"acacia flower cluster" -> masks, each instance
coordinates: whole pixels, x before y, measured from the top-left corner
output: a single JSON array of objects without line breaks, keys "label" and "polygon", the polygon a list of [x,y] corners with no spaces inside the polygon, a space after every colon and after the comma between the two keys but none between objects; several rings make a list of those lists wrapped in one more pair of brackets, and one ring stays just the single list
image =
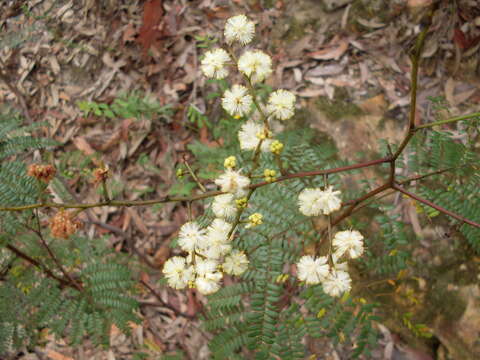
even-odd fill
[{"label": "acacia flower cluster", "polygon": [[264,152],[269,152],[273,140],[267,137],[271,136],[263,124],[257,123],[252,120],[249,120],[243,124],[238,134],[240,145],[241,150],[255,150],[258,146],[261,140],[262,142],[260,149]]},{"label": "acacia flower cluster", "polygon": [[238,61],[238,67],[239,71],[249,78],[253,83],[261,82],[267,78],[272,72],[272,61],[270,56],[259,50],[255,50],[251,51],[247,51],[241,55]]},{"label": "acacia flower cluster", "polygon": [[280,155],[282,151],[284,146],[280,141],[276,140],[274,140],[270,145],[270,150],[272,153],[276,155]]},{"label": "acacia flower cluster", "polygon": [[[211,204],[211,209],[216,218],[207,227],[201,228],[196,221],[189,221],[180,228],[178,244],[187,256],[175,256],[167,261],[163,271],[170,286],[176,289],[195,287],[201,294],[211,294],[219,289],[223,273],[240,276],[248,267],[249,261],[242,251],[232,248],[232,240],[239,225],[249,228],[254,228],[261,225],[264,220],[262,213],[254,212],[246,219],[241,218],[254,189],[251,185],[252,179],[262,177],[267,182],[275,182],[278,171],[268,168],[264,169],[262,175],[253,175],[258,168],[259,151],[270,152],[278,157],[282,153],[284,145],[274,137],[272,122],[277,120],[286,121],[294,117],[296,97],[292,92],[281,89],[272,92],[264,104],[256,95],[255,88],[257,83],[265,80],[272,72],[272,59],[268,54],[256,49],[245,50],[238,58],[232,45],[239,44],[244,46],[253,40],[255,25],[244,15],[237,15],[227,20],[224,32],[225,39],[230,49],[216,48],[206,53],[201,63],[201,69],[206,77],[221,79],[229,74],[228,66],[235,66],[245,79],[245,84],[234,84],[224,92],[221,103],[224,110],[235,119],[245,119],[238,132],[240,150],[254,152],[252,166],[246,175],[241,168],[237,168],[237,156],[228,156],[224,161],[224,172],[216,178],[215,183],[223,193],[215,197]],[[346,231],[336,232],[329,249],[334,250],[326,256],[315,257],[310,255],[302,256],[297,263],[297,277],[308,285],[321,284],[325,292],[332,296],[339,296],[350,289],[351,283],[346,258],[356,258],[363,254],[363,236],[357,231]],[[298,195],[298,205],[301,213],[307,216],[328,215],[341,208],[340,192],[331,186],[323,188],[306,188]],[[254,120],[256,114],[260,115],[261,121]]]},{"label": "acacia flower cluster", "polygon": [[306,255],[301,257],[297,264],[297,275],[299,280],[303,281],[308,285],[313,285],[322,284],[324,292],[331,296],[337,297],[343,293],[349,291],[351,287],[351,279],[349,274],[345,268],[334,263],[333,269],[329,267],[326,256],[316,258],[310,255]]},{"label": "acacia flower cluster", "polygon": [[248,90],[245,86],[239,85],[235,85],[229,90],[225,91],[224,96],[222,100],[222,106],[230,115],[235,116],[243,116],[247,114],[250,110],[253,102],[252,96],[248,94]]},{"label": "acacia flower cluster", "polygon": [[269,98],[267,106],[267,110],[269,114],[280,120],[287,120],[291,118],[294,114],[294,107],[296,98],[294,94],[286,90],[281,89],[272,93]]},{"label": "acacia flower cluster", "polygon": [[275,181],[276,177],[276,171],[271,169],[265,169],[264,172],[264,177],[266,182],[271,182]]},{"label": "acacia flower cluster", "polygon": [[[303,281],[308,285],[321,284],[325,293],[335,297],[339,296],[343,293],[349,291],[351,287],[351,280],[346,262],[339,263],[338,260],[346,256],[352,259],[357,258],[362,255],[364,250],[363,243],[363,237],[359,231],[354,230],[338,231],[331,241],[334,252],[330,254],[333,261],[333,267],[329,266],[327,257],[323,257],[315,258],[309,255],[301,257],[297,264],[297,268],[298,278]],[[335,211],[339,210],[341,206],[340,191],[334,191],[332,186],[328,186],[324,191],[318,188],[306,188],[299,194],[298,203],[300,212],[307,216],[311,216],[328,215]]]},{"label": "acacia flower cluster", "polygon": [[243,45],[250,43],[253,39],[254,35],[255,27],[254,23],[248,19],[245,15],[238,15],[228,19],[225,26],[224,33],[225,38],[227,43],[231,44],[236,41],[237,41]]},{"label": "acacia flower cluster", "polygon": [[247,228],[255,227],[262,224],[263,222],[263,215],[259,213],[255,213],[251,215],[250,215],[248,219],[249,219],[248,224],[244,227]]},{"label": "acacia flower cluster", "polygon": [[67,239],[83,226],[79,220],[75,219],[74,214],[61,208],[50,220],[50,228],[52,236],[58,238]]},{"label": "acacia flower cluster", "polygon": [[183,289],[187,287],[195,287],[201,293],[205,295],[211,294],[218,291],[223,276],[223,272],[234,275],[241,275],[248,267],[249,261],[243,252],[237,250],[233,251],[230,242],[232,238],[228,236],[233,225],[217,217],[207,228],[202,228],[195,222],[187,222],[181,228],[179,234],[178,243],[181,249],[188,254],[185,256],[175,256],[166,261],[163,271],[169,286],[175,289]]},{"label": "acacia flower cluster", "polygon": [[233,194],[225,194],[216,196],[212,204],[212,210],[216,217],[229,221],[229,220],[233,220],[234,217],[237,213],[237,205],[235,201],[235,198]]},{"label": "acacia flower cluster", "polygon": [[37,178],[38,180],[43,182],[47,184],[53,179],[56,173],[56,168],[52,165],[49,164],[45,165],[33,164],[28,167],[27,174],[30,176]]},{"label": "acacia flower cluster", "polygon": [[230,156],[226,158],[225,157],[224,163],[224,167],[228,169],[232,169],[236,167],[236,157],[234,156]]},{"label": "acacia flower cluster", "polygon": [[248,187],[250,184],[250,179],[239,172],[241,171],[235,171],[228,168],[224,173],[215,180],[215,182],[221,189],[221,191],[234,194],[237,198],[245,196],[247,192]]},{"label": "acacia flower cluster", "polygon": [[333,191],[333,187],[329,186],[323,191],[318,188],[307,188],[302,191],[299,195],[298,201],[300,212],[307,216],[317,216],[321,214],[328,215],[333,212],[339,210],[341,206],[341,200],[338,196],[340,195],[341,191]]},{"label": "acacia flower cluster", "polygon": [[360,257],[363,253],[364,250],[363,245],[363,237],[359,231],[345,230],[347,231],[341,231],[336,233],[333,239],[332,243],[335,248],[335,256],[339,258],[344,255],[346,255],[352,259]]},{"label": "acacia flower cluster", "polygon": [[231,61],[231,59],[227,52],[223,49],[219,48],[212,51],[206,53],[205,56],[201,62],[201,68],[205,76],[218,79],[224,79],[228,74],[228,70],[226,64]]}]

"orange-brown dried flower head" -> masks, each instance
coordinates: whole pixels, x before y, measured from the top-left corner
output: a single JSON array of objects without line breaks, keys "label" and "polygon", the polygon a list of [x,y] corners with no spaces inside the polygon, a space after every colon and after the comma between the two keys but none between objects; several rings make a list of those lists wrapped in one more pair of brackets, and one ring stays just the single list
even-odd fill
[{"label": "orange-brown dried flower head", "polygon": [[93,183],[96,185],[103,182],[107,180],[109,171],[108,167],[104,167],[102,168],[96,168],[93,172],[94,180],[93,178]]},{"label": "orange-brown dried flower head", "polygon": [[56,174],[56,170],[54,166],[49,164],[45,165],[31,164],[28,168],[27,174],[36,178],[39,180],[44,182],[48,184],[53,178]]},{"label": "orange-brown dried flower head", "polygon": [[68,212],[62,209],[54,215],[54,216],[50,221],[50,228],[52,236],[59,238],[67,239],[73,234],[80,228],[82,227],[82,223],[78,220],[74,219],[71,212]]}]

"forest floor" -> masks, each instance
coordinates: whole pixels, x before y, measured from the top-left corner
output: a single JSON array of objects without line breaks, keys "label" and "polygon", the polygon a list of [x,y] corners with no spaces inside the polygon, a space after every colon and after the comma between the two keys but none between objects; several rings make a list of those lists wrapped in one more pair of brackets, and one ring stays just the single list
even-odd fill
[{"label": "forest floor", "polygon": [[[49,122],[48,134],[62,144],[51,156],[60,162],[60,171],[71,171],[64,185],[67,191],[89,202],[101,200],[99,192],[89,191],[78,160],[81,154],[91,158],[89,164],[98,166],[101,161],[109,166],[114,184],[113,191],[131,200],[166,195],[176,182],[175,166],[190,158],[187,146],[195,139],[212,146],[220,146],[212,138],[211,129],[191,122],[187,110],[192,104],[214,122],[221,116],[218,104],[206,100],[211,87],[199,71],[199,60],[210,37],[221,39],[225,19],[241,12],[255,20],[257,33],[254,46],[272,55],[275,69],[268,85],[288,89],[297,94],[299,113],[309,125],[333,138],[342,158],[352,159],[377,152],[380,137],[394,143],[403,137],[408,116],[411,65],[408,52],[420,28],[418,23],[430,0],[362,1],[336,1],[344,5],[337,8],[334,1],[306,0],[231,0],[103,0],[34,0],[28,1],[2,0],[0,17],[0,103],[9,103],[31,121]],[[91,237],[108,234],[113,247],[119,251],[130,251],[144,267],[139,277],[154,290],[144,289],[141,297],[144,322],[133,329],[133,337],[127,337],[112,328],[112,349],[94,349],[88,342],[74,350],[61,341],[46,337],[47,345],[17,358],[25,359],[142,359],[160,359],[162,354],[181,352],[186,359],[207,359],[209,334],[203,331],[195,315],[200,312],[204,301],[191,291],[175,292],[157,283],[162,266],[172,250],[169,245],[187,218],[185,205],[172,203],[159,207],[123,208],[107,207],[92,209],[84,217],[86,231]],[[419,123],[480,110],[480,10],[474,1],[443,1],[428,37],[421,65],[417,117]],[[404,340],[390,326],[380,324],[381,336],[372,359],[431,359],[431,355]],[[473,301],[469,324],[460,326],[474,335],[480,331],[479,293],[478,286],[470,291],[466,301]],[[119,99],[134,107],[145,106],[151,114],[136,120],[120,109],[111,117],[108,112]],[[321,359],[343,359],[342,347],[326,341],[311,347],[322,351]],[[423,230],[412,207],[403,206],[403,218],[420,234]],[[449,346],[439,329],[437,336],[444,350],[436,353],[438,358],[448,359]],[[141,102],[145,96],[152,100],[148,106]],[[193,213],[201,213],[201,207],[193,206]]]}]

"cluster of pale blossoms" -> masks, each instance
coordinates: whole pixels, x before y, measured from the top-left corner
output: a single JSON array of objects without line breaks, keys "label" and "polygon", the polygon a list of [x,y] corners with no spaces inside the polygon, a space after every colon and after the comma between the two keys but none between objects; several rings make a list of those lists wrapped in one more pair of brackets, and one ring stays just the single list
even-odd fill
[{"label": "cluster of pale blossoms", "polygon": [[[247,116],[253,112],[255,99],[251,89],[254,84],[261,82],[272,74],[272,60],[269,55],[259,50],[251,49],[246,50],[237,58],[230,47],[228,51],[221,48],[217,48],[207,52],[201,62],[201,69],[205,76],[218,79],[224,79],[229,73],[228,66],[236,67],[246,80],[246,85],[235,84],[222,95],[222,107],[232,116],[239,118]],[[242,126],[238,134],[241,150],[256,150],[261,141],[260,150],[276,152],[272,147],[273,142],[271,133],[265,121],[259,122],[249,119]],[[295,95],[289,91],[281,89],[271,93],[266,104],[262,104],[265,111],[261,114],[269,120],[287,120],[293,117],[295,108]],[[224,33],[228,46],[237,43],[244,46],[250,43],[254,36],[255,25],[244,15],[237,15],[227,20]],[[223,189],[223,191],[231,192]]]},{"label": "cluster of pale blossoms", "polygon": [[[225,171],[214,181],[225,194],[217,196],[212,203],[211,208],[216,217],[208,227],[203,229],[194,221],[188,222],[182,226],[179,233],[178,244],[187,255],[171,257],[164,265],[163,272],[169,285],[176,289],[183,289],[187,287],[195,287],[201,294],[210,294],[218,291],[224,273],[238,276],[247,270],[249,262],[244,253],[231,247],[231,241],[236,230],[233,223],[240,209],[246,207],[248,190],[251,181],[248,176],[242,175],[241,170],[236,170],[236,157],[230,156],[224,161]],[[271,133],[265,123],[247,121],[241,128],[238,134],[242,150],[255,150],[260,146],[261,151],[270,151],[278,155],[284,146],[277,140],[271,139]],[[272,73],[272,59],[266,54],[256,49],[242,54],[237,62],[237,68],[246,78],[249,85],[262,81]],[[223,94],[222,106],[231,115],[238,118],[251,114],[254,101],[254,96],[245,85],[235,84]],[[231,53],[221,48],[217,48],[206,53],[201,63],[202,72],[208,77],[222,79],[229,75],[228,66],[233,64]],[[231,45],[236,42],[244,46],[253,40],[255,24],[243,15],[238,15],[227,20],[224,33],[227,44]],[[270,118],[285,120],[293,116],[294,111],[295,95],[285,90],[279,90],[270,96],[269,102],[265,107],[268,112],[267,122]],[[262,214],[254,213],[248,217],[246,228],[257,226],[263,223]],[[276,174],[274,170],[266,169],[264,176],[272,182]]]},{"label": "cluster of pale blossoms", "polygon": [[[235,156],[228,156],[224,162],[225,171],[214,181],[224,194],[215,197],[211,205],[212,210],[216,217],[210,225],[203,229],[194,221],[187,222],[180,229],[178,244],[187,255],[173,257],[166,262],[163,271],[170,286],[176,289],[182,289],[188,286],[197,288],[201,294],[211,294],[219,289],[223,273],[240,276],[248,267],[249,261],[244,253],[232,248],[231,243],[238,223],[246,223],[245,229],[261,225],[264,219],[260,213],[254,213],[249,216],[247,221],[240,221],[240,216],[243,210],[248,204],[252,174],[245,176],[237,166]],[[280,89],[271,93],[266,103],[262,103],[256,98],[254,90],[255,84],[264,80],[272,73],[272,61],[270,56],[259,50],[246,50],[237,58],[233,51],[232,44],[237,43],[243,46],[249,44],[254,36],[255,24],[243,15],[237,15],[227,20],[224,32],[226,42],[229,46],[228,50],[217,48],[207,52],[201,62],[201,69],[205,76],[223,80],[229,73],[229,67],[235,66],[245,79],[245,85],[235,84],[223,94],[222,105],[226,112],[237,119],[250,118],[243,123],[238,133],[240,148],[244,150],[271,152],[278,156],[282,152],[283,144],[273,138],[270,125],[272,121],[284,121],[293,117],[295,109],[295,95],[287,90]],[[342,231],[337,233],[332,241],[332,246],[336,251],[330,255],[334,265],[329,266],[327,257],[303,256],[297,264],[298,278],[308,284],[322,284],[325,292],[335,297],[350,289],[351,280],[347,270],[347,264],[338,262],[347,256],[354,259],[363,253],[362,235],[357,231]],[[327,215],[341,208],[340,191],[334,191],[332,187],[328,187],[324,190],[307,188],[299,194],[299,207],[301,212],[308,216]],[[265,182],[272,182],[276,180],[276,171],[271,169],[263,169]],[[251,119],[255,110],[261,114],[261,122]]]},{"label": "cluster of pale blossoms", "polygon": [[[363,236],[356,230],[337,231],[332,240],[333,253],[331,257],[333,264],[329,265],[327,256],[315,257],[310,255],[302,256],[297,264],[297,275],[299,279],[309,285],[322,284],[324,292],[332,296],[339,296],[343,293],[351,290],[351,280],[348,270],[348,264],[340,261],[346,257],[353,259],[362,255],[364,250],[363,243]],[[307,216],[328,215],[335,211],[339,210],[341,206],[340,191],[334,191],[332,186],[330,186],[323,190],[316,188],[309,188],[305,189],[299,194],[298,203],[300,211]]]},{"label": "cluster of pale blossoms", "polygon": [[218,291],[223,274],[240,275],[248,268],[249,261],[244,253],[238,250],[232,249],[230,242],[232,237],[229,234],[233,225],[221,219],[217,218],[205,229],[201,229],[196,222],[187,222],[180,229],[178,241],[179,247],[189,255],[184,257],[180,256],[176,256],[169,259],[164,265],[163,272],[169,285],[176,289],[183,289],[187,287],[193,287],[197,288],[199,292],[206,295]]}]

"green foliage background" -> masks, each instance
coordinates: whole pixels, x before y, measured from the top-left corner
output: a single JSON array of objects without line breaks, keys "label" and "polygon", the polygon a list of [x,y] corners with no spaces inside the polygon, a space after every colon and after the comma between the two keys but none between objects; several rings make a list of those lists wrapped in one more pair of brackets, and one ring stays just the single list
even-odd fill
[{"label": "green foliage background", "polygon": [[[0,211],[0,355],[41,341],[41,330],[46,328],[58,337],[66,338],[72,344],[81,344],[87,335],[96,344],[108,345],[111,325],[114,324],[123,331],[129,332],[129,322],[138,322],[137,310],[138,304],[134,297],[136,285],[126,257],[113,252],[105,238],[93,240],[82,236],[73,236],[67,240],[52,239],[47,231],[39,228],[34,209],[18,212]],[[20,119],[5,109],[0,124],[0,157],[3,161],[0,166],[0,206],[18,206],[36,203],[45,196],[45,186],[34,178],[27,175],[25,157],[30,150],[49,148],[57,144],[52,140],[34,136],[35,130],[47,125],[39,122],[29,126],[22,126]],[[48,269],[59,278],[64,277],[32,229],[38,231],[68,271],[82,287],[82,291],[45,276],[44,268],[39,268],[19,257],[11,249],[17,249]]]}]

